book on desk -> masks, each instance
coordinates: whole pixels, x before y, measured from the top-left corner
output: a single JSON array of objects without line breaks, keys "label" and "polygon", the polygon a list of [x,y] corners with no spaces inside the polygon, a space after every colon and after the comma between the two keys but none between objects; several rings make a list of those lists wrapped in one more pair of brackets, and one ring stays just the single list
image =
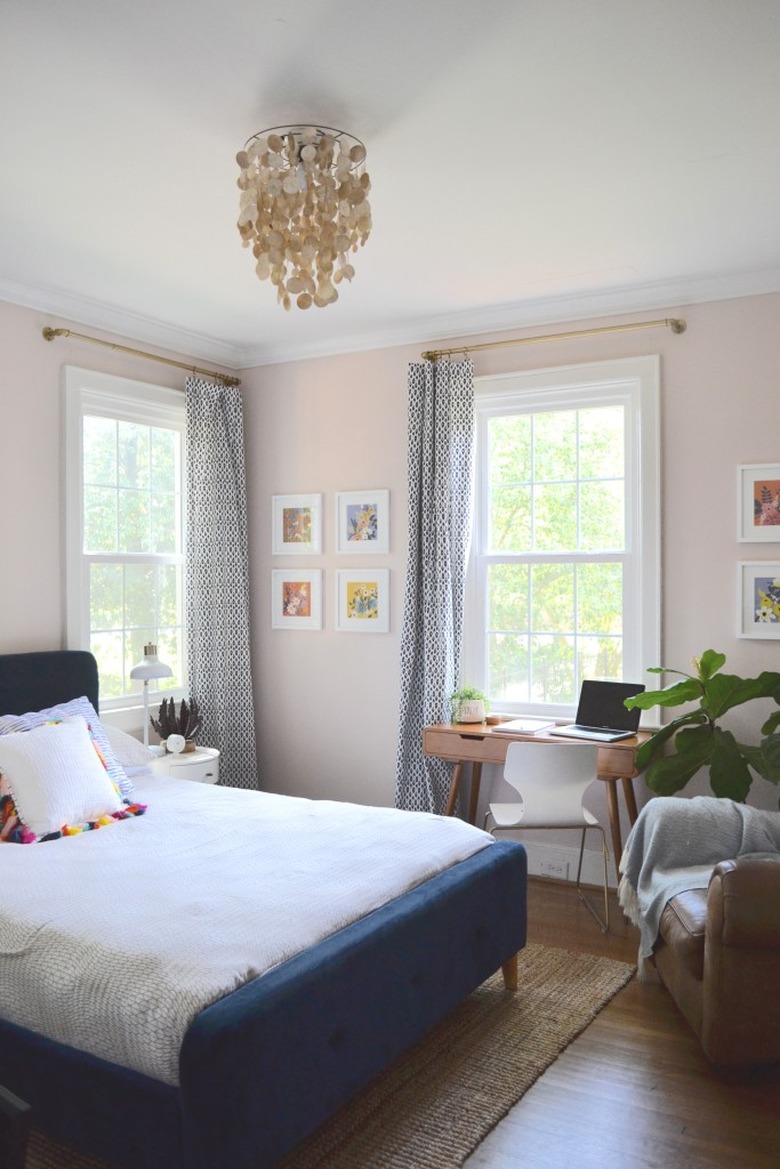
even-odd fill
[{"label": "book on desk", "polygon": [[519,734],[532,734],[555,727],[556,723],[552,720],[541,718],[526,717],[514,719],[495,724],[492,728],[494,733]]}]

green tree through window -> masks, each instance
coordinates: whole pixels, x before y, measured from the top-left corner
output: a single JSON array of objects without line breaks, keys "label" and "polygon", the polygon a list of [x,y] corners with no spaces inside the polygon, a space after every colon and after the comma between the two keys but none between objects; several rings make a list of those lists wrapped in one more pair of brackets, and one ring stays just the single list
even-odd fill
[{"label": "green tree through window", "polygon": [[183,398],[173,392],[71,369],[67,386],[69,430],[69,491],[68,564],[69,644],[91,649],[99,664],[101,701],[109,706],[138,698],[140,684],[129,678],[132,667],[142,658],[145,643],[156,643],[160,658],[172,667],[173,677],[159,681],[160,689],[178,691],[185,687],[184,603]]},{"label": "green tree through window", "polygon": [[[641,601],[657,609],[658,564],[648,555],[657,546],[652,509],[641,504],[643,464],[654,454],[639,422],[653,395],[638,376],[629,384],[578,379],[585,384],[539,390],[528,375],[517,375],[532,385],[510,393],[503,383],[495,394],[494,378],[478,384],[476,508],[469,593],[467,597],[467,645],[463,663],[470,679],[486,691],[495,710],[572,709],[584,677],[614,678],[641,677],[643,666]],[[648,571],[656,588],[637,587]],[[657,612],[648,625],[657,631]],[[647,488],[653,493],[653,476],[649,474]]]}]

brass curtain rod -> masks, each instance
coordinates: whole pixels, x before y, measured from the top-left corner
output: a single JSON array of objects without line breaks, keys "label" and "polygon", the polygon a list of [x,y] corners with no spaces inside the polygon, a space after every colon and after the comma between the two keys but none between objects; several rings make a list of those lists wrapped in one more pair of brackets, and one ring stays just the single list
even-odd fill
[{"label": "brass curtain rod", "polygon": [[201,368],[158,355],[86,335],[64,328],[52,328],[48,326],[42,329],[43,338],[48,341],[52,341],[57,337],[72,337],[107,347],[113,350],[140,357],[185,370],[194,374],[200,374],[221,382],[226,385],[237,386],[241,384],[240,379],[232,376]]},{"label": "brass curtain rod", "polygon": [[669,327],[676,334],[683,333],[687,328],[685,320],[674,318],[666,318],[659,320],[630,324],[615,325],[551,334],[505,340],[423,352],[421,356],[426,360],[436,360],[440,357],[449,356],[453,354],[468,354],[473,352],[519,345],[593,336],[605,334],[663,327]]}]

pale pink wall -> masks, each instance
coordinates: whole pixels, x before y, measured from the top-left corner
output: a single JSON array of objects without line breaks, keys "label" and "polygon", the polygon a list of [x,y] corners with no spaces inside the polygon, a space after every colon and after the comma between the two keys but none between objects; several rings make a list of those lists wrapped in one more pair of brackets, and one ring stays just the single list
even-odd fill
[{"label": "pale pink wall", "polygon": [[[437,340],[425,344],[250,370],[242,373],[247,441],[254,666],[262,783],[271,790],[382,804],[392,803],[399,675],[398,658],[406,545],[406,365]],[[690,307],[668,306],[653,316],[684,316],[689,328],[681,337],[662,330],[535,345],[474,355],[477,373],[488,374],[660,352],[662,360],[663,494],[663,639],[665,664],[686,668],[691,657],[709,646],[726,652],[730,668],[748,674],[780,668],[780,642],[739,640],[736,635],[735,565],[739,559],[780,559],[780,544],[742,545],[736,541],[736,465],[780,460],[780,419],[777,408],[780,361],[780,294]],[[0,470],[4,538],[0,576],[0,653],[63,645],[61,515],[60,367],[67,363],[182,388],[183,373],[72,340],[42,341],[41,328],[53,322],[43,314],[0,303],[0,417],[3,423]],[[333,572],[357,561],[335,555],[335,491],[387,486],[391,501],[391,553],[374,561],[391,569],[391,632],[385,636],[345,634],[334,631]],[[285,562],[271,559],[270,495],[312,491],[324,493],[324,554],[298,561],[325,569],[323,632],[291,634],[270,629],[270,569]],[[778,790],[757,780],[752,802],[776,808]],[[744,732],[754,736],[758,720],[752,713]]]},{"label": "pale pink wall", "polygon": [[93,335],[101,335],[76,323],[53,319],[49,316],[0,301],[0,499],[3,537],[0,558],[0,653],[64,647],[62,459],[61,367],[68,364],[182,389],[184,375],[170,368],[64,337],[48,343],[42,337],[43,326],[68,327]]},{"label": "pale pink wall", "polygon": [[[253,630],[257,664],[260,758],[266,784],[278,790],[388,804],[393,796],[399,642],[406,542],[406,365],[437,341],[423,345],[256,369],[245,376],[252,533]],[[689,326],[679,337],[669,330],[616,334],[491,351],[474,355],[477,374],[490,374],[658,353],[662,361],[663,507],[663,664],[687,670],[692,657],[709,646],[727,653],[729,667],[746,675],[780,667],[780,642],[748,641],[736,637],[736,564],[739,559],[780,558],[780,546],[736,543],[736,465],[780,459],[780,415],[777,406],[780,371],[780,295],[771,295],[690,307],[670,306],[651,316],[682,316]],[[343,562],[333,553],[333,493],[360,487],[390,487],[392,507],[391,568],[393,609],[390,635],[365,637],[334,632],[332,571]],[[322,490],[325,496],[325,551],[321,558],[300,561],[325,568],[325,630],[318,634],[271,631],[269,599],[270,553],[270,497],[274,493]],[[754,782],[752,802],[776,808],[779,791],[763,781]],[[754,713],[734,719],[735,728],[754,738],[761,720]],[[586,324],[620,323],[630,317]],[[577,321],[557,331],[586,326]]]}]

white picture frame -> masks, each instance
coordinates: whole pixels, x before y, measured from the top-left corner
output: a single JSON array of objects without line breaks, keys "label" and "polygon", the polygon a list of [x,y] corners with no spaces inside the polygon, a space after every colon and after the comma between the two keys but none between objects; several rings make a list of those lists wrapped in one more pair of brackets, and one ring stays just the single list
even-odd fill
[{"label": "white picture frame", "polygon": [[739,610],[738,636],[742,638],[765,639],[780,639],[780,562],[752,561],[739,563],[737,587]]},{"label": "white picture frame", "polygon": [[389,570],[385,568],[379,569],[355,569],[341,569],[336,571],[336,630],[341,632],[370,633],[389,633]]},{"label": "white picture frame", "polygon": [[272,495],[272,555],[282,555],[320,554],[322,548],[322,496],[319,492],[307,494]]},{"label": "white picture frame", "polygon": [[359,491],[340,492],[336,494],[336,515],[337,551],[341,554],[387,554],[389,550],[389,489],[367,489]]},{"label": "white picture frame", "polygon": [[737,469],[738,519],[738,532],[737,537],[739,542],[771,542],[780,543],[780,463],[740,465]]},{"label": "white picture frame", "polygon": [[322,570],[306,568],[272,569],[272,629],[307,631],[320,630],[322,626]]}]

